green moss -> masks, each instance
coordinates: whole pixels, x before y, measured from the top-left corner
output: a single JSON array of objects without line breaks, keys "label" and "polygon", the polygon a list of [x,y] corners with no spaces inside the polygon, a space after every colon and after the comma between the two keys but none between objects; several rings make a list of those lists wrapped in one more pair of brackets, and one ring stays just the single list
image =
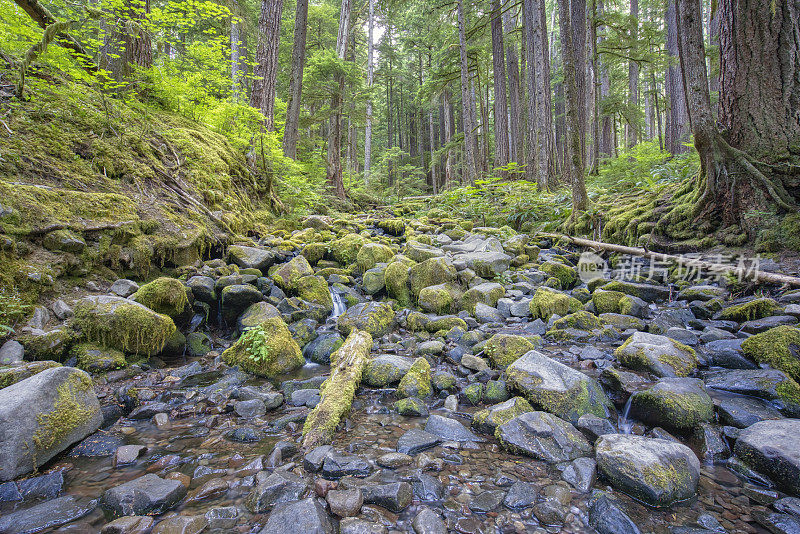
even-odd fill
[{"label": "green moss", "polygon": [[406,307],[411,306],[412,302],[408,280],[411,266],[416,263],[404,256],[395,256],[395,259],[390,262],[384,273],[386,289],[390,297],[395,299],[401,307]]},{"label": "green moss", "polygon": [[581,307],[581,303],[576,299],[553,289],[545,287],[539,287],[534,294],[529,306],[530,311],[534,319],[540,318],[546,321],[552,314],[564,315],[578,311]]},{"label": "green moss", "polygon": [[269,269],[269,275],[282,290],[287,291],[296,291],[298,282],[301,278],[315,274],[309,263],[304,256],[300,255],[295,257],[287,263],[274,266]]},{"label": "green moss", "polygon": [[484,283],[470,289],[465,292],[463,298],[463,305],[464,309],[474,314],[476,304],[480,302],[492,307],[497,306],[497,301],[505,295],[505,290],[502,285],[495,283]]},{"label": "green moss", "polygon": [[439,315],[457,312],[460,295],[456,287],[450,284],[441,284],[439,285],[424,287],[419,294],[418,301],[420,308],[426,311],[435,313]]},{"label": "green moss", "polygon": [[774,368],[780,369],[796,380],[800,380],[800,330],[792,326],[782,325],[749,337],[742,342],[742,350],[744,354],[759,363],[767,363]]},{"label": "green moss", "polygon": [[724,320],[731,320],[739,322],[744,322],[763,318],[774,314],[778,308],[778,304],[772,299],[768,298],[758,298],[748,302],[723,309],[719,317]]},{"label": "green moss", "polygon": [[54,361],[36,361],[32,362],[27,362],[12,366],[6,367],[0,367],[0,389],[4,388],[28,378],[48,369],[61,366],[62,365]]},{"label": "green moss", "polygon": [[777,384],[775,388],[776,393],[781,400],[795,407],[800,407],[800,385],[795,381],[790,379]]},{"label": "green moss", "polygon": [[431,382],[431,372],[430,365],[425,358],[419,357],[413,363],[406,375],[401,379],[397,389],[397,395],[399,398],[412,397],[423,398],[431,396],[433,393]]},{"label": "green moss", "polygon": [[394,256],[394,252],[388,246],[377,243],[365,243],[360,249],[356,257],[356,263],[359,269],[362,273],[374,267],[379,263],[386,263]]},{"label": "green moss", "polygon": [[389,234],[396,236],[400,236],[404,234],[406,230],[405,222],[401,219],[387,219],[378,221],[377,226],[384,231]]},{"label": "green moss", "polygon": [[88,372],[95,373],[124,368],[127,364],[124,354],[120,351],[110,349],[91,343],[84,343],[74,346],[70,355],[77,358],[77,366],[81,369]]},{"label": "green moss", "polygon": [[302,299],[323,306],[329,315],[333,310],[333,303],[331,294],[327,283],[323,277],[319,276],[305,276],[298,279],[295,283],[295,290],[298,296]]},{"label": "green moss", "polygon": [[596,289],[592,295],[592,301],[598,314],[603,313],[623,313],[621,310],[620,301],[627,295],[619,291],[611,291],[600,289]]},{"label": "green moss", "polygon": [[71,328],[67,326],[58,329],[49,331],[41,335],[22,334],[16,339],[25,346],[25,357],[30,360],[49,360],[62,361],[74,344],[80,339],[80,335]]},{"label": "green moss", "polygon": [[132,295],[131,299],[144,305],[158,313],[166,315],[174,319],[184,313],[189,304],[187,294],[190,290],[178,279],[166,277],[161,277],[142,286]]},{"label": "green moss", "polygon": [[425,324],[425,330],[432,333],[436,333],[442,331],[446,332],[454,328],[458,327],[466,331],[468,327],[465,321],[459,317],[453,316],[447,316],[432,320],[428,320]]},{"label": "green moss", "polygon": [[497,368],[504,369],[523,355],[536,347],[529,340],[521,336],[502,334],[495,334],[483,345],[483,351],[489,358],[493,365]]},{"label": "green moss", "polygon": [[457,272],[452,264],[442,257],[437,257],[426,260],[411,267],[409,274],[409,285],[413,296],[417,297],[422,289],[426,287],[438,285],[455,281],[457,277]]},{"label": "green moss", "polygon": [[428,412],[424,402],[415,397],[407,397],[396,401],[393,405],[393,407],[400,415],[409,416],[426,416]]},{"label": "green moss", "polygon": [[293,338],[285,322],[279,316],[267,319],[258,326],[247,331],[239,338],[235,344],[223,352],[222,359],[230,365],[238,365],[245,371],[260,376],[271,378],[286,373],[303,366],[305,362],[298,344]]},{"label": "green moss", "polygon": [[540,266],[540,270],[558,279],[559,280],[561,289],[570,289],[577,283],[578,279],[577,272],[572,267],[553,261],[546,261]]},{"label": "green moss", "polygon": [[343,265],[350,265],[356,261],[357,255],[361,248],[367,241],[364,237],[357,234],[350,233],[334,241],[330,245],[330,254],[333,259]]},{"label": "green moss", "polygon": [[434,387],[437,391],[449,391],[453,390],[456,386],[456,379],[454,375],[448,372],[444,371],[435,372],[432,378],[432,383]]},{"label": "green moss", "polygon": [[501,426],[516,417],[525,413],[534,411],[533,407],[523,397],[515,397],[503,403],[480,411],[473,416],[472,426],[481,432],[493,435],[497,427]]},{"label": "green moss", "polygon": [[562,330],[570,328],[574,328],[582,330],[590,330],[598,328],[604,324],[604,321],[596,316],[584,310],[580,310],[580,311],[567,315],[557,320],[553,324],[553,329]]},{"label": "green moss", "polygon": [[52,411],[38,415],[38,421],[39,427],[32,437],[37,453],[47,450],[67,436],[70,432],[95,416],[97,412],[95,408],[89,408],[78,398],[93,388],[91,378],[83,372],[74,371],[67,380],[57,388],[57,394]]},{"label": "green moss", "polygon": [[365,303],[358,313],[351,308],[344,314],[339,317],[338,322],[338,328],[341,333],[346,336],[350,334],[353,328],[357,328],[368,332],[374,337],[379,337],[388,334],[395,322],[395,313],[391,305],[385,302],[372,302],[370,303]]},{"label": "green moss", "polygon": [[484,392],[484,387],[482,383],[477,382],[469,385],[463,390],[463,394],[470,403],[474,406],[478,405],[482,401]]}]

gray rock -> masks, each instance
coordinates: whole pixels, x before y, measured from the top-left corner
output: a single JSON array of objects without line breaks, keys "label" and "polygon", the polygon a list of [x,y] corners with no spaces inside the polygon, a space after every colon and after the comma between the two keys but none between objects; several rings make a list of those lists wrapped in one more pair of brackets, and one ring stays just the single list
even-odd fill
[{"label": "gray rock", "polygon": [[690,430],[701,424],[712,420],[714,416],[714,405],[701,380],[690,378],[663,378],[649,389],[635,393],[631,398],[631,414],[638,419],[652,426],[663,426],[671,429]]},{"label": "gray rock", "polygon": [[303,466],[307,471],[316,472],[321,469],[326,458],[335,451],[331,445],[323,445],[315,448],[306,454],[303,459]]},{"label": "gray rock", "polygon": [[349,517],[341,520],[339,524],[339,534],[387,534],[388,531],[386,527],[378,523],[372,523],[356,517]]},{"label": "gray rock", "polygon": [[800,419],[786,419],[782,420],[767,420],[756,423],[741,432],[735,446],[735,453],[737,457],[750,467],[767,476],[786,492],[796,495],[800,495],[800,442],[798,438],[800,434]]},{"label": "gray rock", "polygon": [[320,391],[317,389],[301,389],[293,392],[289,404],[293,406],[306,406],[313,409],[320,401]]},{"label": "gray rock", "polygon": [[786,391],[794,391],[798,385],[782,371],[774,369],[756,369],[754,370],[726,370],[711,372],[704,375],[704,381],[707,387],[760,398],[775,402],[781,410],[788,412],[795,417],[800,417],[800,407],[793,397],[785,394]]},{"label": "gray rock", "polygon": [[315,339],[306,345],[303,350],[303,354],[306,359],[312,362],[325,365],[330,365],[330,355],[337,350],[343,343],[343,339],[338,333],[322,333]]},{"label": "gray rock", "polygon": [[97,506],[96,500],[79,500],[72,496],[65,496],[44,502],[30,508],[18,510],[0,517],[0,532],[7,534],[32,534],[72,522],[91,513]]},{"label": "gray rock", "polygon": [[601,494],[593,499],[589,508],[589,524],[600,534],[641,534],[641,532],[634,522],[618,507],[616,502],[605,494]]},{"label": "gray rock", "polygon": [[188,287],[192,290],[193,295],[196,300],[210,304],[215,304],[217,299],[215,284],[215,282],[213,278],[206,276],[192,276],[187,282]]},{"label": "gray rock", "polygon": [[222,290],[220,298],[220,312],[222,317],[226,324],[230,326],[234,325],[238,317],[251,305],[263,300],[263,294],[255,287],[248,284],[236,284],[227,286]]},{"label": "gray rock", "polygon": [[59,320],[65,320],[73,316],[74,312],[70,306],[66,304],[63,300],[57,299],[59,300],[54,301],[51,307],[54,313]]},{"label": "gray rock", "polygon": [[469,442],[482,442],[484,440],[473,433],[457,420],[437,415],[431,415],[428,419],[424,431],[439,437],[444,441]]},{"label": "gray rock", "polygon": [[368,504],[375,504],[396,513],[400,512],[410,505],[413,497],[413,490],[411,485],[407,482],[390,482],[392,483],[377,484],[369,483],[362,487],[364,502]]},{"label": "gray rock", "polygon": [[8,340],[0,348],[0,365],[6,365],[23,361],[24,355],[24,346],[15,340]]},{"label": "gray rock", "polygon": [[589,492],[594,484],[596,477],[596,463],[593,459],[584,457],[576,459],[567,466],[562,473],[562,478],[580,492],[585,493]]},{"label": "gray rock", "polygon": [[556,415],[571,422],[577,422],[580,416],[589,413],[606,418],[610,416],[613,405],[596,380],[546,356],[533,349],[515,361],[506,369],[507,381],[510,387],[522,393],[533,406]]},{"label": "gray rock", "polygon": [[173,508],[186,496],[187,488],[177,480],[169,480],[163,479],[154,474],[147,474],[140,477],[105,491],[101,499],[101,505],[112,517],[119,517],[133,515],[155,515],[163,513]]},{"label": "gray rock", "polygon": [[300,501],[278,505],[271,513],[265,527],[261,530],[261,534],[334,534],[335,530],[330,518],[323,504],[313,497],[309,497]]},{"label": "gray rock", "polygon": [[235,245],[228,247],[228,253],[231,261],[242,268],[253,268],[258,269],[264,272],[277,261],[278,256],[275,252],[266,249],[246,246]]},{"label": "gray rock", "polygon": [[493,490],[495,491],[485,491],[480,493],[472,498],[468,505],[473,512],[482,513],[492,512],[498,508],[503,501],[505,494],[501,491]]},{"label": "gray rock", "polygon": [[78,369],[67,367],[56,367],[44,371],[0,390],[0,481],[10,480],[27,473],[42,465],[74,443],[78,442],[99,428],[103,420],[99,404],[89,375]]},{"label": "gray rock", "polygon": [[631,369],[648,371],[659,377],[666,377],[689,376],[697,369],[697,361],[694,352],[690,349],[665,336],[658,335],[637,331],[620,347],[614,352],[621,364]]},{"label": "gray rock", "polygon": [[363,383],[368,386],[373,387],[384,387],[399,382],[411,367],[413,363],[412,359],[396,355],[385,354],[376,356],[369,361],[365,367],[363,374]]},{"label": "gray rock", "polygon": [[751,334],[755,334],[763,332],[775,327],[785,325],[795,325],[798,321],[797,317],[790,315],[776,315],[744,322],[741,326],[740,331]]},{"label": "gray rock", "polygon": [[513,510],[523,509],[532,506],[536,501],[538,496],[538,492],[535,486],[527,482],[521,481],[515,481],[504,498],[503,503],[505,506]]},{"label": "gray rock", "polygon": [[708,361],[709,365],[731,369],[758,369],[757,365],[744,356],[741,347],[742,339],[722,339],[706,343],[702,349]]},{"label": "gray rock", "polygon": [[412,428],[399,438],[397,446],[397,451],[404,454],[413,455],[438,445],[442,441],[440,437],[420,429],[416,428]]},{"label": "gray rock", "polygon": [[426,473],[420,473],[415,474],[412,483],[414,494],[417,498],[423,501],[437,501],[442,499],[444,495],[444,488],[441,482],[436,478]]},{"label": "gray rock", "polygon": [[721,424],[743,429],[748,427],[758,422],[766,420],[776,420],[784,418],[779,411],[767,402],[761,399],[741,396],[728,397],[720,400],[717,406],[717,410],[719,418]]},{"label": "gray rock", "polygon": [[333,514],[340,517],[349,517],[358,515],[364,502],[362,491],[358,488],[340,489],[329,490],[326,496],[326,499],[330,509]]},{"label": "gray rock", "polygon": [[135,282],[128,279],[117,279],[111,286],[109,290],[112,293],[120,297],[126,298],[135,293],[139,289],[139,285]]},{"label": "gray rock", "polygon": [[256,474],[256,483],[245,500],[245,505],[248,510],[254,513],[262,513],[270,510],[278,504],[296,501],[302,497],[308,487],[307,483],[301,476],[279,469],[273,472],[261,471]]},{"label": "gray rock", "polygon": [[773,507],[780,512],[787,513],[796,517],[800,518],[800,498],[792,497],[785,497],[773,503]]},{"label": "gray rock", "polygon": [[412,526],[416,534],[447,534],[447,528],[445,523],[439,515],[431,509],[424,507],[417,513],[412,522]]},{"label": "gray rock", "polygon": [[56,471],[43,475],[29,478],[19,481],[17,485],[20,494],[23,500],[44,499],[52,499],[58,496],[62,491],[64,484],[63,471]]},{"label": "gray rock", "polygon": [[788,514],[772,513],[767,512],[765,513],[758,513],[754,514],[756,520],[769,531],[775,534],[800,534],[800,520]]},{"label": "gray rock", "polygon": [[106,524],[100,532],[100,534],[145,534],[151,531],[152,526],[154,522],[153,518],[146,516],[126,516],[117,519]]},{"label": "gray rock", "polygon": [[551,463],[556,463],[573,460],[577,458],[591,455],[592,447],[582,434],[569,423],[551,414],[543,412],[527,412],[512,419],[506,423],[497,427],[495,434],[503,447],[513,452],[527,455]]},{"label": "gray rock", "polygon": [[368,476],[373,469],[369,462],[360,456],[340,453],[336,451],[331,451],[325,458],[322,465],[322,476],[329,479],[337,479],[346,476]]},{"label": "gray rock", "polygon": [[579,430],[593,443],[600,436],[607,434],[615,434],[617,431],[609,420],[598,417],[592,414],[585,414],[579,418],[575,426]]},{"label": "gray rock", "polygon": [[596,459],[599,470],[614,487],[645,503],[655,506],[666,506],[692,497],[696,491],[700,473],[700,463],[693,451],[684,445],[675,442],[632,435],[614,434],[600,437],[596,444]]},{"label": "gray rock", "polygon": [[374,337],[380,337],[390,332],[394,328],[395,322],[395,316],[394,312],[389,304],[385,302],[363,302],[350,307],[341,315],[337,318],[337,326],[340,332],[344,335],[348,335],[353,328],[357,328],[368,332]]},{"label": "gray rock", "polygon": [[36,330],[40,330],[44,329],[45,325],[50,321],[50,313],[45,307],[41,306],[36,306],[30,318],[27,323],[27,326],[31,328]]},{"label": "gray rock", "polygon": [[474,315],[478,322],[483,324],[490,323],[503,323],[505,319],[501,313],[495,308],[481,302],[478,302],[475,306]]},{"label": "gray rock", "polygon": [[236,402],[234,406],[235,412],[241,417],[249,419],[265,415],[266,411],[266,407],[263,401],[259,399],[252,399],[250,400]]}]

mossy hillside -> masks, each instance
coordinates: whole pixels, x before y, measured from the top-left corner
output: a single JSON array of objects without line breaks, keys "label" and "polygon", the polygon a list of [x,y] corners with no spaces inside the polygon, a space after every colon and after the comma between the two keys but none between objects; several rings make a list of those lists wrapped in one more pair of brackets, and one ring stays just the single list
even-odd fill
[{"label": "mossy hillside", "polygon": [[580,310],[582,304],[577,299],[554,289],[542,286],[538,288],[534,294],[529,306],[530,311],[534,319],[540,318],[546,321],[555,313],[562,316]]},{"label": "mossy hillside", "polygon": [[184,285],[180,280],[173,278],[165,277],[161,277],[141,286],[131,297],[131,299],[144,305],[156,312],[170,317],[174,320],[183,314],[189,306],[188,294],[191,290]]},{"label": "mossy hillside", "polygon": [[742,350],[746,356],[759,363],[766,363],[775,368],[782,370],[796,381],[800,379],[800,330],[792,326],[783,325],[773,328],[745,339],[742,343]]},{"label": "mossy hillside", "polygon": [[110,297],[87,297],[76,304],[74,311],[73,325],[80,329],[87,340],[134,355],[155,355],[162,350],[167,340],[176,331],[176,326],[170,317],[157,313],[142,305],[125,299]]},{"label": "mossy hillside", "polygon": [[431,396],[433,392],[431,381],[431,370],[430,365],[425,358],[419,357],[413,363],[410,369],[400,381],[396,393],[399,398],[411,397],[424,398]]},{"label": "mossy hillside", "polygon": [[720,319],[740,322],[744,322],[759,319],[773,315],[779,308],[778,303],[769,298],[758,298],[747,302],[725,308],[720,313]]},{"label": "mossy hillside", "polygon": [[484,343],[483,350],[484,354],[488,356],[493,365],[497,368],[502,369],[506,368],[524,354],[531,350],[535,349],[534,344],[524,337],[520,336],[505,334],[496,334]]},{"label": "mossy hillside", "polygon": [[222,360],[231,365],[238,365],[242,370],[262,377],[271,378],[286,373],[303,366],[305,362],[299,346],[292,336],[285,322],[279,317],[273,317],[265,320],[258,326],[247,331],[229,348],[222,353]]}]

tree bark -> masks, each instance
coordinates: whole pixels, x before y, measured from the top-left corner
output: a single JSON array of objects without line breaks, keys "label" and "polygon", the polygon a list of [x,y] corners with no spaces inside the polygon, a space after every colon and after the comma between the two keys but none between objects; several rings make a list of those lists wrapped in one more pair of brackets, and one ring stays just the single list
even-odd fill
[{"label": "tree bark", "polygon": [[[523,143],[522,133],[520,129],[520,101],[520,76],[519,61],[516,48],[512,43],[505,46],[506,68],[508,83],[508,117],[509,139],[509,160],[520,164],[524,163],[522,147]],[[508,34],[516,29],[516,17],[512,18],[507,10],[503,14],[504,34]]]},{"label": "tree bark", "polygon": [[308,12],[308,0],[297,0],[294,30],[294,40],[292,54],[292,62],[288,97],[287,102],[286,123],[284,131],[283,147],[284,155],[289,158],[296,159],[297,153],[297,144],[299,140],[299,121],[302,97],[302,86],[305,62]]},{"label": "tree bark", "polygon": [[[364,185],[369,184],[372,167],[372,133],[373,105],[371,93],[366,102],[365,146],[364,165]],[[367,89],[371,91],[374,84],[374,10],[375,0],[368,0],[369,4],[368,11],[368,43],[367,64]]]},{"label": "tree bark", "polygon": [[577,89],[575,76],[577,69],[575,64],[574,51],[572,40],[573,31],[571,25],[569,0],[558,0],[559,18],[564,77],[567,150],[567,162],[566,169],[569,173],[572,193],[572,221],[576,218],[579,212],[585,211],[588,205],[588,199],[584,179],[584,163],[580,140],[579,111],[582,105],[580,94]]},{"label": "tree bark", "polygon": [[[17,5],[26,12],[37,25],[44,29],[58,20],[37,0],[14,0]],[[59,44],[69,50],[80,62],[84,69],[93,72],[97,70],[97,66],[91,63],[91,57],[80,42],[68,34],[64,33],[59,35]]]},{"label": "tree bark", "polygon": [[[444,143],[448,148],[452,140],[453,128],[453,117],[449,88],[445,87],[442,94],[443,127],[444,135]],[[449,187],[454,179],[454,163],[451,149],[447,148],[446,152],[445,175],[445,187]]]},{"label": "tree bark", "polygon": [[117,26],[115,30],[116,37],[114,41],[118,42],[119,48],[117,56],[110,61],[111,69],[115,79],[119,81],[128,79],[137,68],[148,68],[152,66],[152,45],[150,36],[146,28],[146,23],[150,10],[150,1],[138,2],[135,7],[132,0],[124,0],[121,8],[117,14]]},{"label": "tree bark", "polygon": [[491,25],[494,90],[494,121],[495,143],[495,156],[494,163],[495,167],[506,166],[510,160],[510,149],[507,93],[505,59],[504,53],[505,49],[504,43],[503,26],[500,0],[492,0]]},{"label": "tree bark", "polygon": [[[330,121],[330,128],[328,140],[328,160],[327,181],[330,188],[337,197],[342,198],[346,196],[344,188],[341,158],[342,118],[342,107],[344,88],[344,76],[336,75],[336,81],[339,87],[334,89],[334,93],[331,100],[331,107],[332,115]],[[345,60],[349,41],[352,0],[342,0],[336,51],[340,60]]]},{"label": "tree bark", "polygon": [[586,154],[586,123],[587,111],[586,104],[587,100],[586,95],[587,91],[586,76],[586,49],[587,31],[586,0],[570,0],[570,16],[572,31],[572,44],[575,60],[574,64],[576,88],[579,96],[578,123],[582,154]]},{"label": "tree bark", "polygon": [[689,131],[688,124],[688,115],[683,80],[679,62],[678,35],[676,4],[673,0],[668,0],[665,17],[666,33],[666,47],[668,64],[665,79],[667,96],[669,103],[666,119],[665,146],[666,150],[674,155],[686,152],[687,148],[684,143],[688,140]]},{"label": "tree bark", "polygon": [[[639,104],[639,64],[632,58],[629,62],[629,104],[632,109],[637,109]],[[630,15],[631,21],[630,36],[631,42],[635,42],[638,38],[638,0],[630,0]],[[638,126],[635,122],[635,116],[633,113],[627,124],[627,144],[629,148],[638,143]]]},{"label": "tree bark", "polygon": [[240,45],[241,41],[240,32],[241,23],[238,18],[239,14],[239,7],[238,0],[232,0],[231,7],[230,43],[231,49],[231,80],[232,96],[234,101],[239,102],[241,95],[241,86],[240,82],[241,78],[241,68]]},{"label": "tree bark", "polygon": [[[554,126],[556,161],[555,168],[566,177],[566,182],[569,183],[569,176],[567,168],[566,129],[565,98],[564,84],[560,81],[555,83],[553,88],[554,100]],[[562,55],[557,52],[556,41],[556,17],[559,10],[555,8],[552,13],[550,38],[551,62],[554,71],[558,72],[562,65]]]},{"label": "tree bark", "polygon": [[466,19],[464,11],[464,0],[458,0],[457,4],[458,18],[459,44],[461,75],[461,89],[464,137],[464,179],[466,183],[473,184],[477,177],[477,163],[476,158],[477,147],[475,133],[474,103],[471,86],[467,53],[466,26]]},{"label": "tree bark", "polygon": [[[613,127],[613,118],[608,114],[602,114],[602,109],[599,114],[601,122],[601,129],[599,145],[599,151],[602,157],[610,157],[615,151],[615,146]],[[598,55],[598,66],[600,73],[600,98],[601,102],[610,95],[611,87],[609,71],[607,66],[603,60],[602,56]],[[605,31],[605,25],[597,29],[599,33],[598,44],[603,43]],[[603,0],[597,0],[598,4],[598,13],[602,20],[604,15]]]},{"label": "tree bark", "polygon": [[260,110],[265,117],[264,126],[267,131],[274,131],[274,106],[278,64],[278,54],[283,0],[262,0],[261,9],[258,26],[258,42],[256,56],[256,65],[254,71],[255,78],[251,98],[251,106]]}]

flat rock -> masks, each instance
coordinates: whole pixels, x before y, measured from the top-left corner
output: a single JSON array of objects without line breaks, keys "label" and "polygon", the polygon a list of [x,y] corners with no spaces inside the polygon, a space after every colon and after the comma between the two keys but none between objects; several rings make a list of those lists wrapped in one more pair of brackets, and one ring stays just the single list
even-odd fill
[{"label": "flat rock", "polygon": [[580,457],[591,455],[592,447],[583,435],[568,422],[546,412],[526,412],[497,427],[495,434],[503,447],[513,452],[527,455],[551,463],[556,463],[573,460]]},{"label": "flat rock", "polygon": [[433,447],[441,443],[442,439],[438,436],[417,428],[413,428],[401,436],[398,441],[397,447],[397,451],[404,454],[413,455]]},{"label": "flat rock", "polygon": [[768,476],[774,482],[786,491],[795,495],[800,495],[800,434],[800,419],[784,419],[782,420],[767,420],[756,423],[741,432],[735,446],[735,453],[738,458],[757,471]]},{"label": "flat rock", "polygon": [[30,508],[18,510],[0,517],[0,532],[7,534],[30,534],[38,532],[74,521],[89,514],[96,508],[97,504],[96,500],[79,500],[72,496],[64,496],[38,504]]},{"label": "flat rock", "polygon": [[261,534],[334,534],[335,530],[330,517],[322,503],[312,497],[294,502],[278,505],[271,513],[265,527],[261,530]]},{"label": "flat rock", "polygon": [[101,504],[108,513],[114,517],[119,517],[131,515],[140,515],[161,514],[174,507],[186,496],[187,490],[185,486],[176,480],[163,479],[151,473],[125,483],[105,491],[101,500]]},{"label": "flat rock", "polygon": [[307,489],[308,485],[301,476],[279,469],[271,473],[263,471],[256,474],[256,483],[245,501],[246,508],[254,513],[262,513],[270,510],[278,504],[297,501]]},{"label": "flat rock", "polygon": [[437,415],[431,415],[428,419],[424,431],[439,437],[444,441],[469,442],[484,442],[483,438],[477,436],[457,420]]}]

